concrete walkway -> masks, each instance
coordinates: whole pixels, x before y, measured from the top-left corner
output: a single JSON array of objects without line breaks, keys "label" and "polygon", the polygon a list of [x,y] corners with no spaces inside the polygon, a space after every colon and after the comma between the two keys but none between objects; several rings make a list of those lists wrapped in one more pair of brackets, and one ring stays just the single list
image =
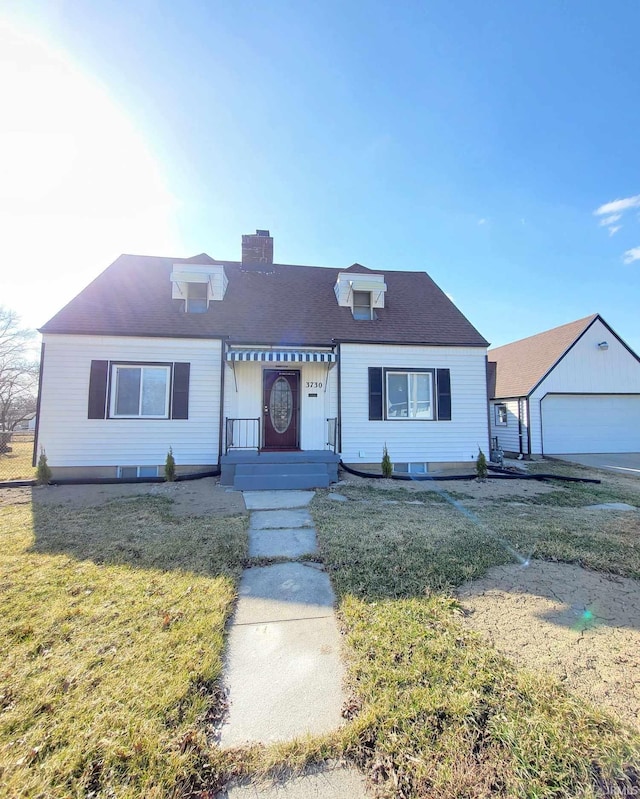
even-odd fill
[{"label": "concrete walkway", "polygon": [[[341,710],[343,703],[343,670],[340,654],[340,637],[334,611],[335,598],[328,576],[320,564],[305,561],[280,563],[244,570],[239,589],[239,599],[230,630],[224,677],[228,691],[229,713],[220,733],[220,744],[225,747],[254,743],[268,744],[310,734],[320,734],[334,730],[342,723]],[[251,512],[249,535],[249,553],[253,557],[299,559],[317,552],[316,534],[312,519],[306,507],[314,495],[313,491],[244,492],[245,503]]]}]

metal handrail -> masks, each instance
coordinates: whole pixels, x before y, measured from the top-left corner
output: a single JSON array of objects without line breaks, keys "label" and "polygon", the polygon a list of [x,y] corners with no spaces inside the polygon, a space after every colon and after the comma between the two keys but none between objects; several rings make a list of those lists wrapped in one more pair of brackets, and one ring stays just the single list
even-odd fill
[{"label": "metal handrail", "polygon": [[326,418],[327,426],[327,445],[334,453],[337,451],[338,435],[338,417]]},{"label": "metal handrail", "polygon": [[227,417],[225,421],[225,455],[231,449],[256,449],[259,453],[261,448],[260,431],[260,418],[235,418]]}]

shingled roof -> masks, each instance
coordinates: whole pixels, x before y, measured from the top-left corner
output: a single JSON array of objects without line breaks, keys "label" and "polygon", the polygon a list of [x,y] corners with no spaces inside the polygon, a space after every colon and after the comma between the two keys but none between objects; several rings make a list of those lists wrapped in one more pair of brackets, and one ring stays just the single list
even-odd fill
[{"label": "shingled roof", "polygon": [[[186,259],[131,255],[122,255],[67,305],[40,329],[44,333],[212,338],[227,337],[231,343],[328,346],[338,341],[467,346],[488,347],[486,341],[425,272],[375,271],[357,264],[348,269],[276,264],[261,269],[245,268],[238,262],[218,261],[202,254]],[[207,313],[185,314],[180,301],[172,300],[170,275],[176,263],[200,263],[223,264],[229,282],[224,300],[211,302]],[[377,320],[355,321],[349,308],[338,306],[334,292],[334,285],[341,270],[384,275],[387,286],[384,309],[376,309]]]},{"label": "shingled roof", "polygon": [[497,398],[526,397],[575,342],[600,315],[593,314],[584,318],[488,351],[489,369],[490,396]]}]

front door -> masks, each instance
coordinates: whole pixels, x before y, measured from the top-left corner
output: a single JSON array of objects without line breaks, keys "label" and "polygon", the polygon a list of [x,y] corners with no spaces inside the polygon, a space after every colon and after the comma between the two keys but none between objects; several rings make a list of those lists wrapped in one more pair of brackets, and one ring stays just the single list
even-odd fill
[{"label": "front door", "polygon": [[295,449],[299,448],[298,429],[300,371],[264,370],[263,377],[263,449]]}]

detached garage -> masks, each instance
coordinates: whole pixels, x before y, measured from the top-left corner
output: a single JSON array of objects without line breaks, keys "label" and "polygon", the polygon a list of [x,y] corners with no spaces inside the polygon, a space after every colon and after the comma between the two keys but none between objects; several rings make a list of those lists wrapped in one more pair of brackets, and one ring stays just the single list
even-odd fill
[{"label": "detached garage", "polygon": [[491,434],[505,451],[530,455],[581,453],[611,453],[640,452],[640,359],[598,314],[489,351],[489,383],[491,402]]}]

